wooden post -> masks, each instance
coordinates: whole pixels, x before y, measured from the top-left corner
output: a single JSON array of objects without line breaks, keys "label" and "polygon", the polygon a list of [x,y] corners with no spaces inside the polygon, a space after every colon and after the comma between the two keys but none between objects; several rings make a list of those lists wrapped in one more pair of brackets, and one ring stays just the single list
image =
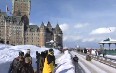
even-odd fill
[{"label": "wooden post", "polygon": [[110,49],[110,42],[109,44],[109,51]]},{"label": "wooden post", "polygon": [[115,50],[116,48],[116,42],[115,44]]}]

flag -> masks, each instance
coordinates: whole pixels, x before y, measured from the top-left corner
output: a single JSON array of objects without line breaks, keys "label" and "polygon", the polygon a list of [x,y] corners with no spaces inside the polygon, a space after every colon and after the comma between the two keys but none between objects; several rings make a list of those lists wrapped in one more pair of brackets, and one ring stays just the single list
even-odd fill
[{"label": "flag", "polygon": [[8,5],[6,5],[6,12],[10,11],[9,10]]}]

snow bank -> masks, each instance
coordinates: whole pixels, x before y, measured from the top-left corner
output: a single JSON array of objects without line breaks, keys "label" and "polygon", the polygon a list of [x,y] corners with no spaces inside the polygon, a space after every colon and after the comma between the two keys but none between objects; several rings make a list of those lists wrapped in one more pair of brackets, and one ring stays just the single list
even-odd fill
[{"label": "snow bank", "polygon": [[[37,50],[40,54],[41,51],[47,50],[50,48],[44,48],[46,47],[41,48],[36,46],[30,45],[22,45],[12,46],[4,47],[4,44],[1,51],[0,49],[0,63],[4,63],[8,61],[12,61],[14,58],[18,56],[19,51],[23,51],[25,54],[28,48],[29,49],[31,50],[31,56],[34,58],[36,58],[36,52]],[[58,55],[59,53],[60,52],[54,49],[55,53],[55,55]]]},{"label": "snow bank", "polygon": [[[0,73],[8,73],[9,66],[13,59],[18,56],[19,51],[23,51],[25,54],[28,48],[29,49],[31,50],[31,55],[33,59],[33,67],[36,68],[36,62],[35,64],[36,58],[36,52],[37,50],[40,54],[41,51],[48,50],[49,48],[42,47],[42,48],[32,45],[19,45],[15,46],[7,45],[0,44]],[[54,49],[54,52],[55,56],[59,55],[60,53],[58,50]]]},{"label": "snow bank", "polygon": [[57,60],[57,65],[58,65],[55,70],[55,73],[75,73],[74,68],[74,66],[71,59],[71,56],[68,51],[65,51],[63,55]]},{"label": "snow bank", "polygon": [[116,59],[116,55],[106,55],[107,58]]}]

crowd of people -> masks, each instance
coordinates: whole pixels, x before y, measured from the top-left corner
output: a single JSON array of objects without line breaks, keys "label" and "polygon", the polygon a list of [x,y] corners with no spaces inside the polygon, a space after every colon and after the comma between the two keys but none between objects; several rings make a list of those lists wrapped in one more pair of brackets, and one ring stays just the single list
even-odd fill
[{"label": "crowd of people", "polygon": [[14,59],[10,65],[8,73],[53,73],[54,71],[55,65],[56,67],[55,61],[54,50],[52,49],[47,50],[43,51],[40,53],[39,54],[37,50],[36,53],[36,59],[37,69],[35,69],[37,70],[33,69],[32,62],[32,58],[30,54],[30,49],[27,49],[27,53],[25,55],[24,52],[20,51],[19,54],[19,56],[15,58]]}]

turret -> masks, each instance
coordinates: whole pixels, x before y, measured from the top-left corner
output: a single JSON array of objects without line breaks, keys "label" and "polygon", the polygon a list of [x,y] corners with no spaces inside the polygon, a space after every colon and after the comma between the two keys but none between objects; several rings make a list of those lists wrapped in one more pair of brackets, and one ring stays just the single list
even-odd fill
[{"label": "turret", "polygon": [[45,26],[43,22],[42,23],[40,27],[41,28],[45,28]]},{"label": "turret", "polygon": [[49,30],[52,30],[52,27],[50,22],[48,20],[47,27]]},{"label": "turret", "polygon": [[64,46],[62,45],[63,39],[62,41],[63,34],[61,29],[58,24],[57,24],[55,28],[54,35],[54,39],[56,48],[60,48],[58,47],[62,48]]},{"label": "turret", "polygon": [[58,33],[62,34],[62,31],[60,27],[59,28],[59,24],[57,24],[55,30],[56,33],[58,34]]},{"label": "turret", "polygon": [[39,46],[41,47],[45,46],[46,42],[45,40],[46,38],[46,33],[45,28],[46,28],[43,22],[42,23],[40,27],[39,40]]}]

